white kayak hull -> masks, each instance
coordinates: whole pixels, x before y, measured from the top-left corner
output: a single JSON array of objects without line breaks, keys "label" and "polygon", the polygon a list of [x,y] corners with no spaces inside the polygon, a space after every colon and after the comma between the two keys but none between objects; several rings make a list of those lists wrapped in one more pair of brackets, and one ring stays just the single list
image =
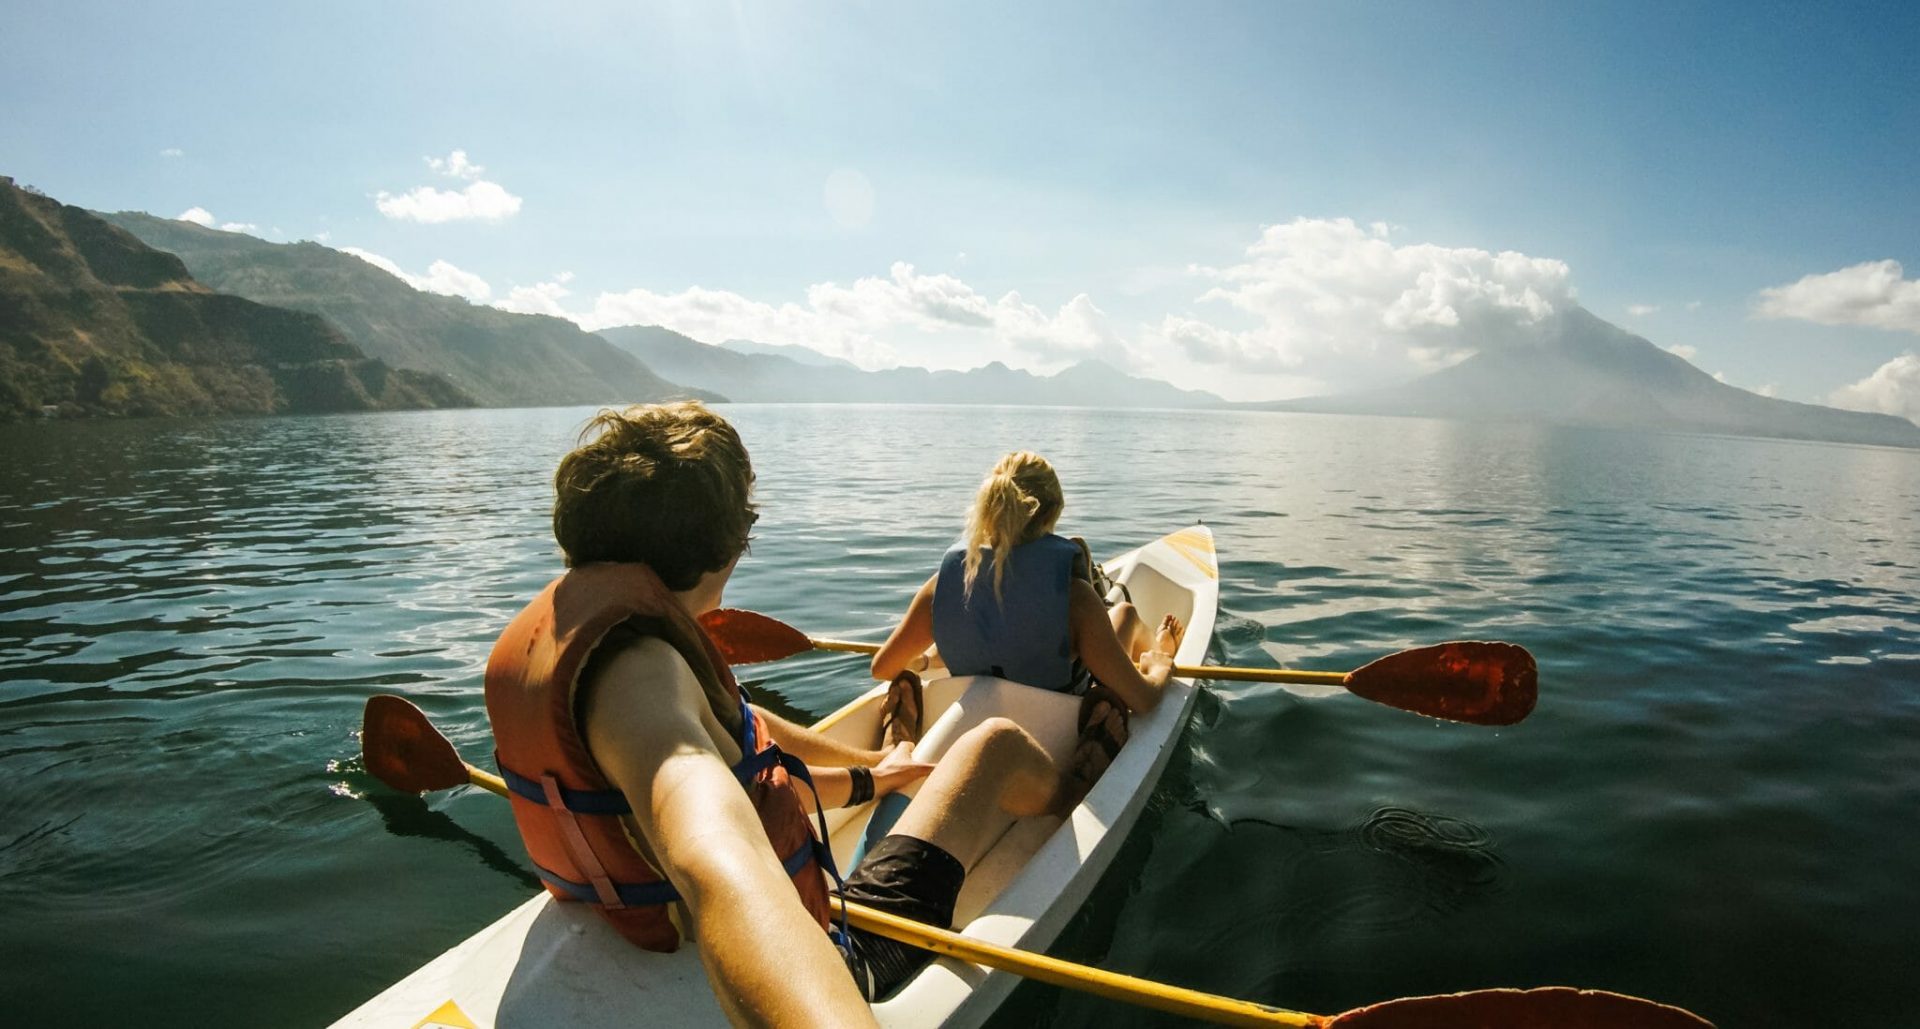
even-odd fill
[{"label": "white kayak hull", "polygon": [[[663,955],[633,948],[584,905],[556,902],[542,892],[336,1022],[340,1027],[476,1027],[725,1026],[694,945]],[[1155,708],[1132,719],[1131,738],[1070,819],[1034,818],[1015,821],[969,873],[955,910],[956,929],[989,943],[1043,952],[1083,904],[1141,812],[1181,736],[1197,691],[1191,680],[1174,679]],[[1171,612],[1188,627],[1175,660],[1183,665],[1203,665],[1217,610],[1218,572],[1211,532],[1198,526],[1171,534],[1106,564],[1110,575],[1125,586],[1149,626]],[[970,726],[990,716],[1012,717],[1062,761],[1074,746],[1078,698],[978,676],[930,679],[925,688],[927,730],[917,752],[930,759]],[[1018,982],[1014,975],[940,958],[872,1009],[880,1025],[902,1029],[975,1027],[986,1020]],[[877,735],[882,683],[815,725],[835,737],[869,747]],[[836,859],[844,869],[866,825],[870,806],[827,813]]]}]

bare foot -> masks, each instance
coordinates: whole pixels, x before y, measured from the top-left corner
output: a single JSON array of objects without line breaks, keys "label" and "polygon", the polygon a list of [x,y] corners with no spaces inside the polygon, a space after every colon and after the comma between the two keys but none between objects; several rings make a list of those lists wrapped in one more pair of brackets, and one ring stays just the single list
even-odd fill
[{"label": "bare foot", "polygon": [[1176,653],[1180,641],[1184,634],[1184,628],[1176,617],[1170,614],[1163,618],[1155,637],[1154,649],[1171,656]]},{"label": "bare foot", "polygon": [[890,683],[888,694],[882,703],[880,715],[882,731],[881,750],[891,750],[901,743],[917,743],[922,730],[922,706],[923,698],[920,679],[911,671],[904,671]]}]

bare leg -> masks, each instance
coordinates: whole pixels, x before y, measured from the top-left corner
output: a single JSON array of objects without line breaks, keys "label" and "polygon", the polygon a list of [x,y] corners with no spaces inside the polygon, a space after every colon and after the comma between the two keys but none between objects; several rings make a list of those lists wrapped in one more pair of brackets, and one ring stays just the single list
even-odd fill
[{"label": "bare leg", "polygon": [[1062,788],[1060,772],[1035,739],[1009,719],[995,716],[965,733],[951,745],[892,831],[933,843],[970,868],[1016,819],[1047,812]]},{"label": "bare leg", "polygon": [[1137,661],[1152,643],[1152,638],[1136,608],[1131,602],[1122,602],[1109,609],[1108,614],[1117,638],[1131,661]]}]

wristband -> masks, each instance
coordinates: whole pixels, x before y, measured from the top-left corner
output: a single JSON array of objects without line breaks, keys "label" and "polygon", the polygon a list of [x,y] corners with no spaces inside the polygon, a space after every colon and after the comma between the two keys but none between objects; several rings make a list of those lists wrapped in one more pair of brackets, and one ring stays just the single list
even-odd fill
[{"label": "wristband", "polygon": [[873,798],[875,793],[874,775],[871,769],[864,766],[849,766],[848,771],[851,778],[851,787],[849,799],[843,806],[852,807],[865,803]]}]

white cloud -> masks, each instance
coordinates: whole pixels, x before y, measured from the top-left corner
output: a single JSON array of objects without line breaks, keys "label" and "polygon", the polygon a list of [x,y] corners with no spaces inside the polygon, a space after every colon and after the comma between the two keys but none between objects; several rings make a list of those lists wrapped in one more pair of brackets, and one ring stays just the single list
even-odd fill
[{"label": "white cloud", "polygon": [[1657,313],[1660,309],[1658,305],[1636,304],[1632,304],[1625,309],[1629,315],[1635,317],[1642,317]]},{"label": "white cloud", "polygon": [[1375,377],[1425,370],[1451,363],[1476,350],[1523,344],[1536,339],[1541,323],[1575,301],[1565,262],[1522,254],[1422,244],[1396,245],[1388,238],[1395,228],[1379,221],[1363,228],[1351,219],[1301,219],[1270,227],[1246,250],[1244,263],[1222,269],[1196,267],[1193,271],[1220,283],[1202,295],[1200,301],[1223,301],[1256,319],[1255,327],[1231,333],[1185,317],[1161,328],[1190,358],[1248,371],[1295,367],[1305,360],[1354,366]]},{"label": "white cloud", "polygon": [[548,315],[558,317],[571,317],[560,302],[572,294],[564,285],[572,277],[570,273],[562,273],[553,281],[538,283],[532,286],[513,286],[504,298],[494,302],[493,306],[515,313]]},{"label": "white cloud", "polygon": [[1712,378],[1721,383],[1727,385],[1731,385],[1728,381],[1726,374],[1722,371],[1716,371],[1712,373]]},{"label": "white cloud", "polygon": [[1763,397],[1773,398],[1778,396],[1779,390],[1777,384],[1769,383],[1755,388],[1753,392]]},{"label": "white cloud", "polygon": [[1826,400],[1831,405],[1852,410],[1891,414],[1906,418],[1920,424],[1920,354],[1909,352],[1888,361],[1866,378],[1833,391]]},{"label": "white cloud", "polygon": [[475,302],[485,302],[491,297],[492,289],[481,276],[463,270],[444,260],[436,260],[430,265],[426,275],[417,277],[405,271],[395,262],[383,256],[355,247],[342,247],[341,251],[350,254],[391,274],[416,289],[437,294],[462,297]]},{"label": "white cloud", "polygon": [[377,193],[375,200],[377,209],[388,218],[431,224],[462,220],[499,221],[516,214],[522,205],[522,198],[513,195],[496,183],[479,180],[458,191],[437,189],[429,186],[418,187],[404,194]]},{"label": "white cloud", "polygon": [[376,208],[387,218],[431,224],[463,220],[500,221],[519,212],[523,199],[512,194],[498,183],[478,178],[485,169],[470,161],[465,151],[456,149],[446,158],[426,157],[425,161],[432,170],[444,176],[468,181],[468,185],[456,190],[444,190],[429,186],[421,186],[402,194],[392,194],[381,190],[375,197]]},{"label": "white cloud", "polygon": [[1695,346],[1684,344],[1676,344],[1662,348],[1690,362],[1697,357],[1698,351]]},{"label": "white cloud", "polygon": [[465,179],[477,179],[485,171],[484,167],[472,163],[463,149],[455,149],[446,158],[426,157],[425,161],[431,170],[449,177]]},{"label": "white cloud", "polygon": [[[194,206],[176,216],[175,220],[185,221],[208,228],[215,228],[217,220],[211,212],[202,207]],[[226,222],[217,224],[219,231],[231,232],[253,233],[258,231],[258,224],[243,222]]]},{"label": "white cloud", "polygon": [[1891,259],[1859,264],[1829,273],[1809,275],[1792,284],[1761,290],[1755,310],[1760,317],[1772,319],[1795,319],[1830,325],[1853,325],[1920,333],[1920,281],[1904,279],[1903,266]]},{"label": "white cloud", "polygon": [[1690,312],[1699,310],[1702,306],[1702,301],[1696,300],[1687,302],[1684,306],[1686,310]]},{"label": "white cloud", "polygon": [[1029,353],[1043,364],[1059,364],[1092,357],[1125,368],[1141,368],[1139,356],[1090,296],[1081,293],[1051,313],[1012,291],[993,301],[959,278],[946,273],[922,273],[906,262],[895,262],[884,276],[866,276],[848,284],[825,282],[806,287],[803,302],[767,303],[728,291],[694,287],[672,294],[641,288],[598,295],[588,310],[566,310],[568,273],[534,286],[516,287],[495,304],[507,310],[567,316],[589,330],[629,324],[657,324],[700,340],[750,339],[775,343],[797,343],[874,368],[899,363],[889,336],[918,335],[964,346],[995,345]]},{"label": "white cloud", "polygon": [[1255,372],[1283,372],[1299,367],[1303,362],[1301,355],[1279,347],[1265,346],[1256,332],[1234,332],[1191,318],[1167,315],[1159,328],[1159,335],[1196,363],[1225,365],[1239,370]]},{"label": "white cloud", "polygon": [[1076,361],[1088,358],[1096,358],[1121,368],[1137,368],[1139,363],[1135,355],[1112,325],[1107,315],[1084,293],[1077,295],[1051,317],[1041,309],[1022,300],[1017,292],[1010,292],[995,304],[993,325],[997,334],[1018,348],[1050,361]]},{"label": "white cloud", "polygon": [[159,151],[160,156],[167,158],[178,158],[184,156],[184,151],[176,147],[169,147]]}]

